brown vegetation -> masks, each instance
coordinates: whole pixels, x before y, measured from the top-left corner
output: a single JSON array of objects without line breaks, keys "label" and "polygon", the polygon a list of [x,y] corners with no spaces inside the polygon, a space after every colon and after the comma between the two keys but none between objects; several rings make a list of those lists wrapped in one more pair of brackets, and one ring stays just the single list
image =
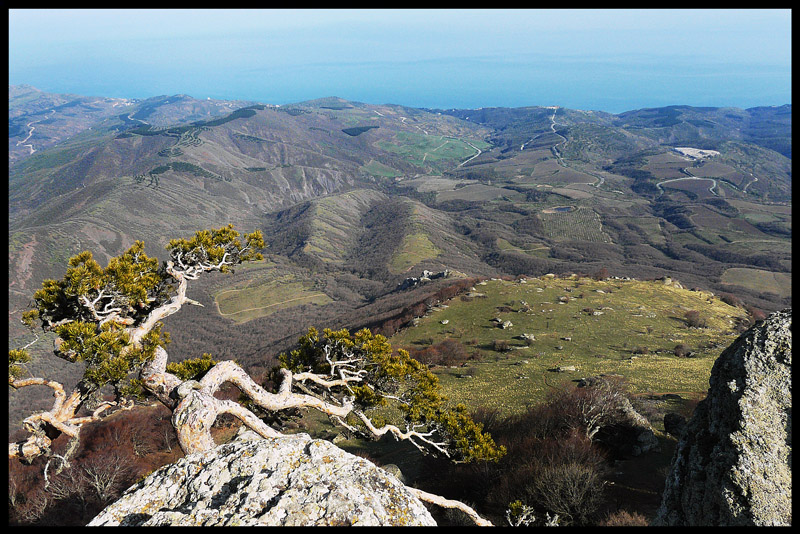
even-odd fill
[{"label": "brown vegetation", "polygon": [[504,418],[494,409],[480,408],[473,412],[473,419],[481,423],[497,442],[508,449],[507,455],[496,465],[481,463],[469,466],[448,466],[436,461],[426,461],[424,480],[418,482],[457,494],[466,502],[483,503],[482,510],[498,524],[504,523],[503,515],[511,502],[518,501],[533,508],[537,519],[558,513],[560,525],[595,525],[612,504],[604,501],[604,476],[609,473],[610,461],[605,447],[592,439],[603,426],[616,424],[617,420],[616,399],[626,394],[624,384],[612,382],[608,388],[579,388],[569,385],[555,391],[544,404],[529,407],[526,412]]},{"label": "brown vegetation", "polygon": [[[176,460],[182,456],[168,410],[162,406],[137,408],[104,421],[88,425],[83,431],[80,447],[65,466],[41,457],[26,465],[9,458],[9,525],[66,526],[83,526],[137,480],[165,464]],[[63,436],[55,442],[60,450],[68,440]]]},{"label": "brown vegetation", "polygon": [[410,349],[409,353],[411,357],[424,364],[430,366],[456,366],[461,365],[475,357],[472,354],[468,353],[460,342],[450,339],[447,339],[437,344],[418,349],[414,348]]}]

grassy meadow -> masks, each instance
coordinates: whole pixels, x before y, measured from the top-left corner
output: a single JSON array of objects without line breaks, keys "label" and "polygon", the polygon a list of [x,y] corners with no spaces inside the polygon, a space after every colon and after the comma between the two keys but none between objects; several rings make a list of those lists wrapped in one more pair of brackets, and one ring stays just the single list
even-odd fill
[{"label": "grassy meadow", "polygon": [[[456,298],[435,308],[415,326],[400,331],[389,340],[395,348],[420,348],[449,339],[459,341],[475,358],[461,367],[434,367],[447,395],[455,402],[463,402],[472,408],[483,406],[498,408],[504,413],[520,412],[526,405],[541,402],[549,391],[564,382],[600,374],[619,374],[625,376],[634,394],[675,392],[689,394],[706,392],[713,360],[738,336],[734,332],[735,318],[746,318],[746,311],[726,304],[708,292],[687,290],[663,281],[609,280],[597,281],[587,278],[545,277],[529,279],[525,282],[492,280],[476,286],[472,297]],[[706,324],[705,328],[690,328],[684,316],[688,311],[697,311]],[[691,357],[675,356],[674,348],[682,344],[694,353]],[[530,343],[518,338],[522,334],[532,334],[536,340]],[[513,323],[508,329],[500,327],[494,318]]]}]

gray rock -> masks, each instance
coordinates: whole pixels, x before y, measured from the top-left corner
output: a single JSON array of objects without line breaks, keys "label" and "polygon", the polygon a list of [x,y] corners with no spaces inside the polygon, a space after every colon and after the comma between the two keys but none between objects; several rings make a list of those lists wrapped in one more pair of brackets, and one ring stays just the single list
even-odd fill
[{"label": "gray rock", "polygon": [[720,355],[713,366],[707,398],[698,405],[678,443],[660,507],[652,524],[679,526],[791,525],[791,309],[774,313],[748,330]]},{"label": "gray rock", "polygon": [[394,476],[400,481],[405,484],[406,480],[404,475],[399,467],[395,464],[388,464],[381,467],[382,469]]},{"label": "gray rock", "polygon": [[634,456],[638,456],[647,452],[660,450],[660,445],[658,439],[653,431],[652,427],[649,423],[646,418],[636,411],[628,399],[622,399],[620,409],[635,435],[635,442],[631,445],[630,453]]},{"label": "gray rock", "polygon": [[397,478],[371,463],[344,451],[326,441],[312,439],[305,433],[275,439],[237,440],[208,451],[189,455],[174,463],[161,468],[127,490],[120,499],[106,508],[90,522],[88,526],[157,526],[310,525],[437,525],[426,508]]}]

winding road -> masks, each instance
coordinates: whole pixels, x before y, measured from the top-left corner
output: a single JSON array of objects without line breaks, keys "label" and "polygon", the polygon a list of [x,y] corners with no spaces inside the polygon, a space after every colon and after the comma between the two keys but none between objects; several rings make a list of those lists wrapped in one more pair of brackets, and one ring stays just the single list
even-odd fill
[{"label": "winding road", "polygon": [[[30,128],[28,135],[25,139],[17,142],[17,146],[21,145],[26,146],[30,149],[30,154],[32,154],[36,151],[34,148],[32,143],[26,144],[26,143],[32,136],[35,129],[32,125],[40,122],[46,119],[48,117],[44,117],[44,118],[34,121],[27,123],[26,127]],[[55,109],[50,110],[51,115],[55,113]]]},{"label": "winding road", "polygon": [[552,146],[551,149],[556,157],[559,164],[568,169],[568,166],[564,163],[558,150],[558,145],[563,144],[567,142],[567,138],[557,132],[555,126],[555,117],[558,107],[556,106],[550,119],[551,123],[550,127],[553,133],[562,139],[562,141]]},{"label": "winding road", "polygon": [[[569,140],[568,139],[556,131],[555,124],[555,116],[559,106],[553,106],[553,114],[550,118],[551,123],[550,126],[552,133],[553,133],[562,139],[562,141],[552,146],[551,150],[556,157],[559,164],[563,167],[569,169],[570,167],[565,164],[557,147],[565,143]],[[572,185],[591,185],[597,188],[604,184],[604,178],[601,176],[585,170],[579,170],[578,172],[591,176],[597,180],[596,182],[577,183]]]},{"label": "winding road", "polygon": [[482,152],[478,147],[476,147],[468,141],[464,140],[460,140],[463,142],[467,144],[477,151],[477,153],[471,157],[464,161],[460,163],[457,167],[457,168],[462,166],[472,160],[478,157]]},{"label": "winding road", "polygon": [[712,186],[707,190],[715,196],[719,196],[714,190],[717,186],[717,182],[714,178],[697,177],[693,175],[689,172],[688,168],[682,168],[681,171],[688,176],[683,178],[678,178],[666,180],[659,182],[656,185],[660,192],[659,197],[664,194],[664,189],[660,186],[666,183],[685,180],[707,180],[712,182]]},{"label": "winding road", "polygon": [[742,189],[742,192],[746,193],[747,187],[758,181],[758,178],[756,177],[751,173],[749,173],[753,180],[745,185]]}]

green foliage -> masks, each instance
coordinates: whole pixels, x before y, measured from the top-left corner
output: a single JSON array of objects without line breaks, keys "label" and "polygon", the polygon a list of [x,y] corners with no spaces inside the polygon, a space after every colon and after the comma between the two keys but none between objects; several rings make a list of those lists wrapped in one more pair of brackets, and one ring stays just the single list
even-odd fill
[{"label": "green foliage", "polygon": [[256,109],[264,109],[256,106],[251,106],[249,107],[241,108],[224,117],[217,119],[203,122],[202,125],[207,127],[218,126],[239,118],[248,118],[256,115]]},{"label": "green foliage", "polygon": [[145,363],[153,358],[157,347],[165,345],[169,340],[169,336],[161,331],[162,326],[160,323],[142,339],[141,346],[131,346],[129,336],[126,331],[113,323],[107,323],[102,326],[89,322],[75,321],[56,327],[55,331],[61,339],[58,350],[72,362],[85,362],[84,380],[98,388],[106,384],[119,384],[125,382],[129,374],[139,371]]},{"label": "green foliage", "polygon": [[106,283],[114,286],[117,291],[126,297],[130,304],[142,304],[146,301],[148,294],[156,288],[163,280],[163,276],[158,269],[158,259],[149,257],[143,252],[145,244],[141,241],[136,241],[132,247],[120,256],[111,259],[105,271]]},{"label": "green foliage", "polygon": [[367,126],[361,126],[342,129],[342,133],[343,132],[350,136],[357,136],[369,130],[375,128],[379,127],[375,125],[369,125]]},{"label": "green foliage", "polygon": [[137,241],[123,254],[112,259],[104,270],[94,259],[91,252],[85,250],[69,259],[69,266],[63,279],[59,281],[50,279],[43,281],[42,288],[34,293],[35,308],[23,314],[23,321],[31,327],[37,317],[45,327],[67,320],[92,321],[98,320],[88,303],[96,301],[103,305],[110,301],[120,317],[146,312],[148,307],[165,288],[165,274],[159,268],[157,259],[148,257],[143,251],[145,243]]},{"label": "green foliage", "polygon": [[214,360],[210,354],[204,353],[200,358],[188,359],[181,362],[172,362],[166,365],[166,371],[173,374],[182,380],[198,380],[204,376],[218,361]]},{"label": "green foliage", "polygon": [[36,320],[39,316],[39,309],[32,309],[22,314],[22,323],[29,327],[33,327]]},{"label": "green foliage", "polygon": [[[237,264],[243,261],[263,259],[262,255],[254,250],[265,247],[262,232],[258,230],[244,236],[244,246],[238,238],[239,234],[230,223],[228,226],[217,229],[198,231],[192,239],[172,239],[166,247],[171,253],[171,257],[179,266],[219,265],[224,258],[226,262]],[[223,264],[220,268],[221,272],[229,272],[229,266]]]},{"label": "green foliage", "polygon": [[[219,176],[200,167],[191,163],[178,161],[160,165],[150,170],[147,174],[152,175],[162,174],[170,170],[191,174],[195,176],[210,178],[220,178]],[[163,155],[170,155],[166,153]]]},{"label": "green foliage", "polygon": [[[365,412],[384,405],[390,400],[395,400],[407,426],[422,425],[437,433],[440,441],[444,442],[456,461],[467,462],[475,460],[497,460],[505,454],[505,449],[496,445],[489,434],[485,433],[481,424],[475,423],[469,415],[466,406],[460,404],[452,408],[447,406],[447,398],[441,394],[438,379],[426,366],[414,359],[404,350],[394,351],[385,337],[363,329],[351,335],[347,329],[336,331],[327,328],[321,333],[312,327],[299,341],[298,349],[279,355],[280,366],[297,373],[306,371],[329,376],[331,380],[347,376],[359,376],[361,380],[349,382],[347,386],[337,386],[332,393],[353,396],[356,409]],[[276,381],[279,368],[275,368],[272,377]]]},{"label": "green foliage", "polygon": [[[167,301],[171,288],[168,282],[172,277],[156,258],[150,258],[144,252],[144,242],[136,241],[126,252],[110,260],[106,269],[100,266],[88,250],[69,258],[67,272],[62,280],[45,280],[39,290],[34,293],[35,308],[23,314],[23,322],[32,328],[38,319],[44,330],[52,330],[57,336],[56,351],[69,362],[85,362],[84,383],[92,389],[111,384],[124,394],[142,394],[141,384],[130,378],[154,357],[157,348],[169,342],[169,335],[162,331],[162,324],[158,323],[135,344],[131,340],[128,328],[137,326],[157,307]],[[245,235],[243,245],[232,225],[218,229],[197,232],[193,238],[172,240],[169,247],[186,264],[194,265],[209,262],[221,265],[220,270],[225,271],[228,265],[262,257],[254,249],[265,246],[260,231]],[[216,363],[208,354],[200,358],[173,365],[175,374],[183,378],[194,378],[203,374]],[[29,361],[26,351],[9,351],[9,377],[19,376],[23,371],[19,364]]]},{"label": "green foliage", "polygon": [[23,374],[23,368],[18,364],[23,364],[28,363],[31,359],[29,353],[25,350],[11,349],[13,350],[9,350],[9,378],[14,379],[18,378]]}]

